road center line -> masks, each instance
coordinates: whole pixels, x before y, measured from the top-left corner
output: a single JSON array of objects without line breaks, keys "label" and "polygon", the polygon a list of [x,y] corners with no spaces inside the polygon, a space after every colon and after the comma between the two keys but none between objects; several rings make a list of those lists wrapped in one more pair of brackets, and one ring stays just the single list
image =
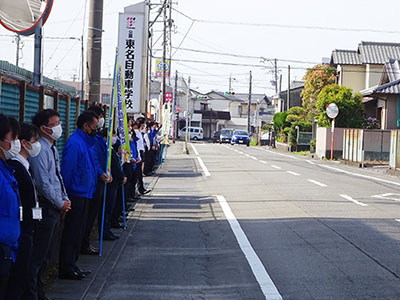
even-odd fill
[{"label": "road center line", "polygon": [[190,144],[191,146],[196,155],[199,155],[199,153],[195,147],[191,142]]},{"label": "road center line", "polygon": [[315,165],[315,163],[309,160],[306,160],[306,162],[310,164]]},{"label": "road center line", "polygon": [[272,165],[270,166],[276,169],[283,169],[281,167],[274,165]]},{"label": "road center line", "polygon": [[327,185],[311,179],[306,180],[312,183],[322,187],[326,187]]},{"label": "road center line", "polygon": [[400,223],[400,219],[395,219],[395,221]]},{"label": "road center line", "polygon": [[250,158],[254,160],[259,160],[257,158],[253,156],[249,156]]},{"label": "road center line", "polygon": [[288,173],[295,176],[299,176],[301,175],[297,173],[292,171],[287,171],[287,173]]},{"label": "road center line", "polygon": [[266,299],[282,300],[282,297],[274,284],[272,280],[261,261],[252,247],[248,239],[232,211],[224,196],[220,195],[216,195],[216,196],[228,222],[236,238],[241,249],[244,254],[261,289]]},{"label": "road center line", "polygon": [[261,163],[266,164],[267,164],[267,162],[262,160],[260,160]]},{"label": "road center line", "polygon": [[296,160],[300,160],[300,158],[289,155],[284,154],[276,152],[277,151],[273,151],[265,149],[263,150],[266,151],[266,152],[278,155],[289,158]]},{"label": "road center line", "polygon": [[352,202],[356,204],[364,207],[368,206],[368,205],[359,201],[354,199],[351,197],[350,196],[341,194],[340,197],[341,197]]},{"label": "road center line", "polygon": [[207,177],[211,176],[211,175],[208,170],[203,161],[201,158],[202,157],[197,157],[198,160],[201,167],[202,167],[204,175]]}]

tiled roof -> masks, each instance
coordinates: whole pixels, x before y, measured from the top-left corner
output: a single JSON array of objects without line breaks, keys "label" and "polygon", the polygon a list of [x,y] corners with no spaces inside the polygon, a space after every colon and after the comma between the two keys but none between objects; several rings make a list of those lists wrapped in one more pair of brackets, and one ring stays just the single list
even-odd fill
[{"label": "tiled roof", "polygon": [[400,60],[398,59],[390,59],[389,61],[385,63],[384,73],[387,77],[389,82],[396,81],[394,80],[400,79]]},{"label": "tiled roof", "polygon": [[345,65],[351,65],[374,64],[380,64],[382,65],[390,59],[400,59],[400,43],[392,43],[370,42],[366,42],[362,41],[358,46],[358,50],[333,50],[331,58],[331,65],[339,65],[337,64]]},{"label": "tiled roof", "polygon": [[379,86],[374,89],[374,93],[379,94],[400,94],[400,79],[393,81],[383,85]]},{"label": "tiled roof", "polygon": [[360,55],[357,51],[351,50],[341,50],[337,49],[332,52],[331,60],[331,64],[336,65],[340,64],[343,65],[362,65],[362,63]]},{"label": "tiled roof", "polygon": [[362,42],[359,44],[358,51],[362,58],[362,62],[365,64],[383,64],[391,58],[396,59],[400,59],[400,43],[390,43],[368,42]]}]

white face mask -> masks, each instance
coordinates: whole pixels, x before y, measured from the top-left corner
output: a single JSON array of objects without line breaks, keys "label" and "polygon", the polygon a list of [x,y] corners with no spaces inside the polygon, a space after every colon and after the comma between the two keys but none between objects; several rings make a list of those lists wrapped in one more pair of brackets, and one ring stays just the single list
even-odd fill
[{"label": "white face mask", "polygon": [[45,128],[49,129],[53,131],[52,134],[49,134],[45,133],[52,138],[52,139],[57,140],[62,136],[62,128],[61,124],[60,124],[52,128],[50,128],[45,126]]},{"label": "white face mask", "polygon": [[117,141],[118,138],[113,136],[112,139],[112,145],[115,145]]},{"label": "white face mask", "polygon": [[12,158],[17,156],[21,150],[21,144],[19,140],[13,140],[10,142],[6,140],[3,140],[11,144],[11,146],[10,150],[6,150],[0,147],[0,149],[2,149],[5,156],[6,160],[8,160]]},{"label": "white face mask", "polygon": [[98,121],[98,125],[96,126],[100,129],[101,128],[103,128],[105,121],[105,119],[104,118],[100,118]]},{"label": "white face mask", "polygon": [[33,143],[31,143],[29,141],[30,146],[31,144],[32,149],[30,150],[25,147],[24,147],[28,152],[30,157],[35,157],[40,153],[41,149],[41,145],[38,140],[37,142]]}]

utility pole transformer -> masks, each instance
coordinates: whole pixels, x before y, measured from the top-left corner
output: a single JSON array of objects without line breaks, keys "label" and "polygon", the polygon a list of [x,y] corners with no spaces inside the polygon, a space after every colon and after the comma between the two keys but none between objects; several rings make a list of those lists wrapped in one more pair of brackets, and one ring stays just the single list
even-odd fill
[{"label": "utility pole transformer", "polygon": [[86,79],[88,87],[87,91],[89,96],[88,99],[90,103],[100,103],[100,95],[101,73],[102,40],[103,24],[103,0],[90,0],[89,19],[87,53]]},{"label": "utility pole transformer", "polygon": [[291,82],[291,67],[292,66],[288,65],[288,82],[287,99],[287,110],[291,109],[290,108],[290,98]]},{"label": "utility pole transformer", "polygon": [[278,93],[278,75],[277,64],[277,60],[275,57],[274,62],[274,67],[275,83],[275,92],[277,96]]},{"label": "utility pole transformer", "polygon": [[250,70],[250,77],[249,86],[249,90],[248,107],[247,114],[248,119],[247,130],[249,134],[251,130],[250,118],[251,106],[252,89],[252,73]]}]

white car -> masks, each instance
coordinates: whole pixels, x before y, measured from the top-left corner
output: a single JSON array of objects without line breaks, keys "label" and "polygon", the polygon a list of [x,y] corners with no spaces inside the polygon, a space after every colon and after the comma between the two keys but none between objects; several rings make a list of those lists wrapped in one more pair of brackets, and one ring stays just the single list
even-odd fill
[{"label": "white car", "polygon": [[[189,127],[189,131],[190,139],[193,140],[203,140],[203,129],[200,127]],[[178,131],[178,137],[183,138],[185,138],[186,134],[186,127],[184,127]]]}]

